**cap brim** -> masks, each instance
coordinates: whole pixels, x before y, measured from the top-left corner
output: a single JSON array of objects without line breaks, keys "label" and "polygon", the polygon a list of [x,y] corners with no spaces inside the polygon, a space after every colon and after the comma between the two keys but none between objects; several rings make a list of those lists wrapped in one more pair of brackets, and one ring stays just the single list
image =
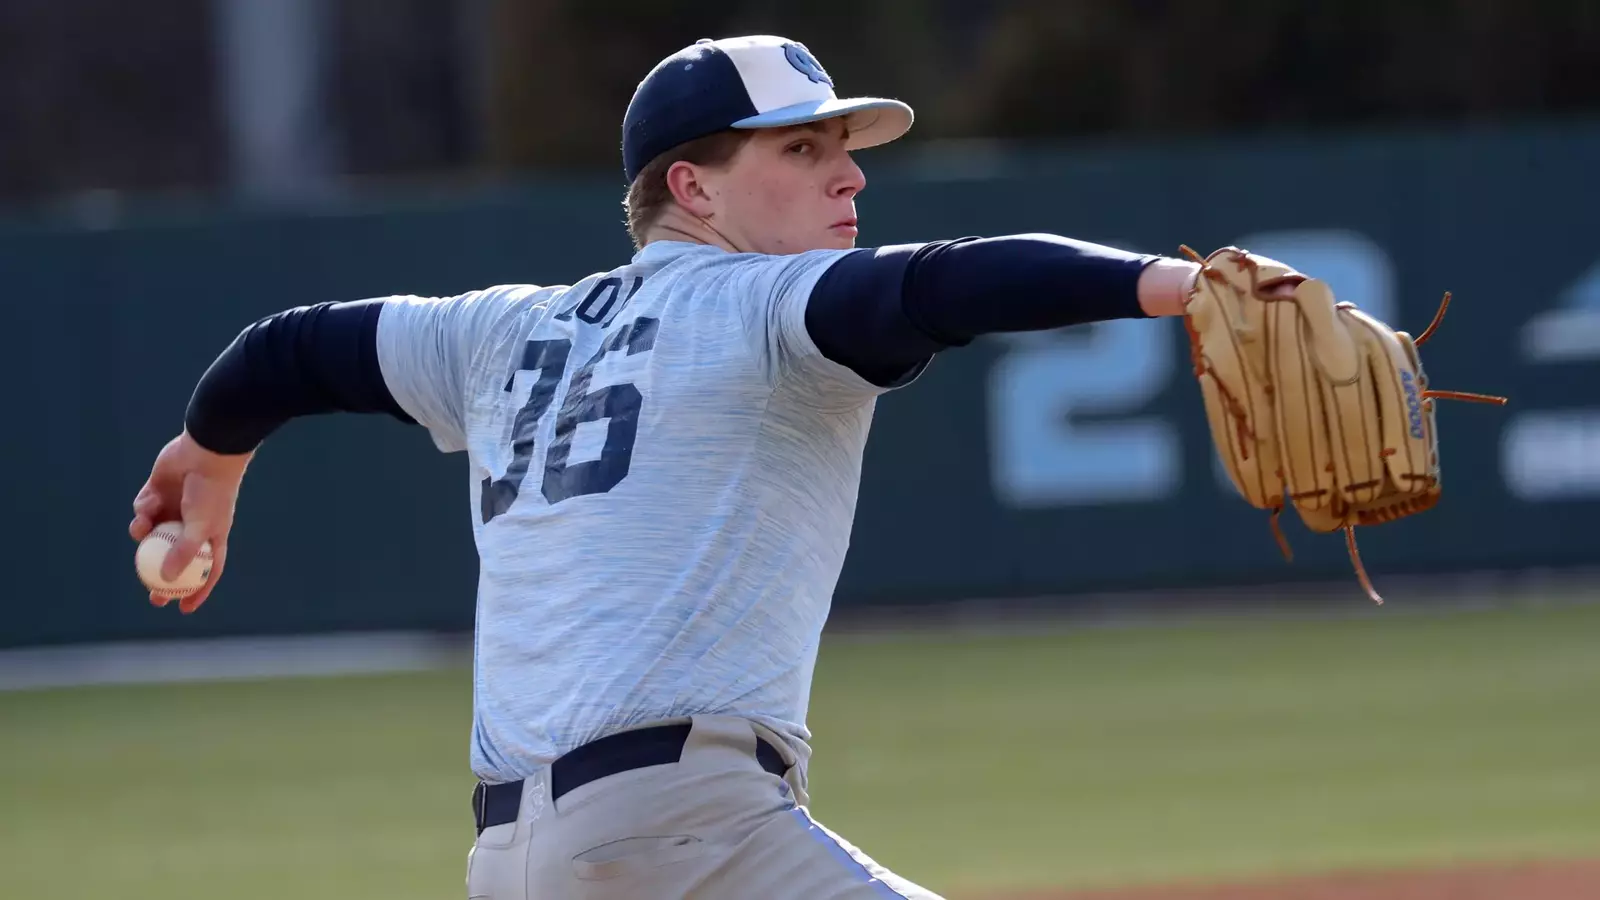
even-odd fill
[{"label": "cap brim", "polygon": [[895,100],[880,98],[862,98],[840,99],[835,98],[807,102],[784,107],[734,122],[731,127],[743,129],[783,127],[845,116],[849,134],[846,144],[847,148],[853,150],[885,144],[902,136],[910,129],[914,119],[912,109],[906,104]]}]

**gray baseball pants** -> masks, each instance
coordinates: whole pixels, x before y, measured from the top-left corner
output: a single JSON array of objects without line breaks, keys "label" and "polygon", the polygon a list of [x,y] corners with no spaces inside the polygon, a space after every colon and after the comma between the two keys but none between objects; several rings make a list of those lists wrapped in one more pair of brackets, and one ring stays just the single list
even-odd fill
[{"label": "gray baseball pants", "polygon": [[861,900],[868,898],[941,899],[935,894],[890,872],[809,816],[803,773],[792,766],[780,777],[757,763],[757,734],[782,747],[777,738],[746,719],[726,717],[695,717],[679,761],[620,772],[584,784],[552,800],[550,768],[524,780],[515,820],[484,827],[469,854],[466,891],[470,900]]}]

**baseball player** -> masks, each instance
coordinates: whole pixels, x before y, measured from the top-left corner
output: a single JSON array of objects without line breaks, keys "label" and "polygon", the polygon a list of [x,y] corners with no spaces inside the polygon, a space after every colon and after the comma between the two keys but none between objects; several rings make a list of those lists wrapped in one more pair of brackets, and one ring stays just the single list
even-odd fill
[{"label": "baseball player", "polygon": [[698,41],[662,60],[638,86],[622,123],[627,222],[638,251],[626,264],[561,286],[501,285],[442,299],[400,296],[291,308],[250,325],[209,366],[188,401],[183,432],[162,449],[133,504],[136,541],[162,521],[181,519],[184,535],[165,559],[169,577],[210,540],[216,560],[207,586],[178,603],[185,614],[199,608],[224,572],[239,483],[260,442],[294,417],[338,411],[385,414],[424,427],[442,452],[465,451],[479,574],[470,751],[477,836],[467,860],[470,898],[932,898],[936,894],[886,870],[809,815],[807,702],[819,640],[850,537],[864,445],[878,396],[912,383],[937,354],[988,333],[1051,329],[1099,320],[1179,315],[1198,264],[1038,233],[856,249],[856,198],[865,180],[850,151],[894,141],[912,126],[912,109],[890,98],[839,99],[827,71],[801,43],[769,35]]}]

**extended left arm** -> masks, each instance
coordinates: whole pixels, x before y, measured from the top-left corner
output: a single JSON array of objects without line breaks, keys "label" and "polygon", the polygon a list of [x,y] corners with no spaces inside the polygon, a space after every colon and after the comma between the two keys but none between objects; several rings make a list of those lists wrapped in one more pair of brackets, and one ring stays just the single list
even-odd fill
[{"label": "extended left arm", "polygon": [[877,385],[889,384],[940,350],[965,345],[981,334],[1055,329],[1088,322],[1182,314],[1184,293],[1199,265],[1149,254],[1141,254],[1049,234],[1022,234],[995,238],[975,238],[866,249],[845,256],[824,273],[813,288],[806,311],[806,328],[823,354]]}]

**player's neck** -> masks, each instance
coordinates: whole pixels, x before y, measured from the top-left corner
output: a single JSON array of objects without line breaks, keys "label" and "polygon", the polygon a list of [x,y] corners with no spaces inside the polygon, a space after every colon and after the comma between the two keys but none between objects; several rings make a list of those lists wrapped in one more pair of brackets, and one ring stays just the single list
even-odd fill
[{"label": "player's neck", "polygon": [[718,247],[730,252],[745,252],[736,243],[706,221],[691,214],[676,205],[669,205],[661,214],[657,221],[645,234],[645,245],[657,241],[678,241],[704,244]]}]

